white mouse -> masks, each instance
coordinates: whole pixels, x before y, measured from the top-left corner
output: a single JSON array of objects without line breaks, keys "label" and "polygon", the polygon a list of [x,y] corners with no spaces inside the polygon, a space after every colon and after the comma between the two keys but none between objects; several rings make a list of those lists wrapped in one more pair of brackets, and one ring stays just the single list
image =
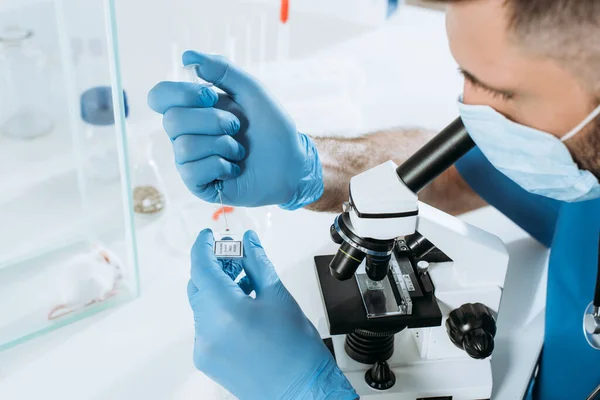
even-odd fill
[{"label": "white mouse", "polygon": [[95,303],[105,300],[115,295],[118,290],[118,283],[123,279],[121,263],[114,253],[99,245],[94,245],[90,252],[78,255],[69,260],[61,270],[56,283],[56,287],[58,292],[57,303],[48,316],[49,319],[54,319]]}]

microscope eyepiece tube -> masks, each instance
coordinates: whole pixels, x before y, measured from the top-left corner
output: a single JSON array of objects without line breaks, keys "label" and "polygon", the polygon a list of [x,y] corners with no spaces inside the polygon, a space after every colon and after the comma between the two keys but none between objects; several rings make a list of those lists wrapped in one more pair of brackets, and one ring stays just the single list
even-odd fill
[{"label": "microscope eyepiece tube", "polygon": [[424,188],[436,178],[466,154],[466,153],[476,146],[470,137],[461,119],[457,118],[406,161],[396,169],[397,174],[402,180],[408,188],[417,193]]}]

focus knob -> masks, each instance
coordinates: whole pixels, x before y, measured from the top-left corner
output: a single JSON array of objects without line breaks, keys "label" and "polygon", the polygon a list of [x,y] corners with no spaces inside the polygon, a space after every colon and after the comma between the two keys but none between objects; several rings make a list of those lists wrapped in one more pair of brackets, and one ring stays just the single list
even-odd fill
[{"label": "focus knob", "polygon": [[484,359],[490,356],[494,349],[494,336],[488,332],[487,332],[482,329],[477,329],[467,333],[463,340],[463,346],[465,351],[471,358],[478,359]]},{"label": "focus knob", "polygon": [[471,358],[478,359],[484,359],[490,356],[494,349],[494,339],[496,332],[496,324],[492,310],[480,303],[470,304],[465,304],[451,312],[446,322],[446,330],[452,342],[458,347],[466,352]]},{"label": "focus knob", "polygon": [[385,390],[389,389],[395,385],[396,379],[395,375],[390,368],[388,363],[384,361],[378,361],[365,373],[365,380],[368,385],[374,389],[381,390]]}]

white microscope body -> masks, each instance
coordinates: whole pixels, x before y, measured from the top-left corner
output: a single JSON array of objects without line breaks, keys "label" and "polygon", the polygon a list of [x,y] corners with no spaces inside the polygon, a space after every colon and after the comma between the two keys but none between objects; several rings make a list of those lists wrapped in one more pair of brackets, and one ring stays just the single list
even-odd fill
[{"label": "white microscope body", "polygon": [[[392,358],[387,361],[396,377],[396,384],[386,391],[373,390],[365,381],[365,373],[371,366],[354,361],[344,350],[345,335],[332,336],[337,362],[363,400],[372,398],[401,400],[432,399],[473,400],[490,399],[493,385],[490,359],[476,360],[452,343],[444,326],[450,312],[468,303],[482,303],[494,312],[498,313],[508,262],[508,254],[503,243],[499,238],[432,207],[418,201],[416,194],[411,191],[397,175],[395,163],[390,161],[352,178],[351,183],[351,202],[349,212],[354,231],[358,236],[382,240],[400,238],[418,232],[450,258],[452,262],[430,263],[428,272],[435,287],[435,293],[442,315],[442,326],[412,329],[406,329],[395,335],[395,349]],[[361,218],[358,214],[381,215],[405,214],[417,211],[417,215],[394,218]]]}]

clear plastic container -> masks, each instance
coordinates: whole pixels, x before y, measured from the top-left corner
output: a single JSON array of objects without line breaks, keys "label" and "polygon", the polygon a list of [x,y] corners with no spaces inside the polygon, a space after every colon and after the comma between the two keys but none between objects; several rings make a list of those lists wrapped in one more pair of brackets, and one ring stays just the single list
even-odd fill
[{"label": "clear plastic container", "polygon": [[[52,135],[40,136],[49,127],[42,116],[34,123],[12,124],[9,136],[23,138],[39,137],[35,140],[2,140],[0,151],[0,305],[0,350],[10,347],[109,308],[122,304],[137,296],[139,292],[138,269],[124,118],[126,113],[121,93],[118,59],[116,55],[98,60],[98,68],[103,68],[110,78],[106,95],[118,100],[110,103],[106,112],[117,116],[114,123],[105,127],[105,137],[116,145],[116,179],[100,184],[86,173],[86,144],[81,131],[80,99],[81,93],[74,70],[68,38],[75,35],[74,28],[80,18],[87,18],[85,29],[98,36],[113,50],[116,39],[114,21],[85,7],[77,11],[58,6],[56,15],[49,12],[45,21],[39,21],[40,29],[57,30],[58,38],[48,35],[46,46],[54,46],[51,53],[61,60],[59,75],[55,73],[53,78],[61,89],[59,102],[53,103],[55,129]],[[26,85],[17,88],[23,96],[18,97],[0,95],[10,109],[25,109],[43,115],[43,109],[37,108],[30,94],[34,88]],[[34,94],[39,97],[48,92],[51,79],[39,79],[36,84]],[[14,35],[18,43],[13,50],[20,48],[29,35]],[[11,71],[16,64],[31,67],[34,63],[11,64]],[[105,5],[113,7],[113,0],[106,0]],[[35,53],[27,51],[22,52],[30,56]],[[11,130],[16,126],[27,129]]]},{"label": "clear plastic container", "polygon": [[48,108],[50,100],[50,87],[47,83],[49,73],[46,68],[46,58],[43,53],[32,44],[33,30],[15,26],[6,28],[0,32],[0,68],[2,79],[2,88],[0,92],[6,99],[7,115],[0,128],[3,134],[10,137],[20,139],[32,139],[48,134],[52,129],[54,125],[51,113]]}]

